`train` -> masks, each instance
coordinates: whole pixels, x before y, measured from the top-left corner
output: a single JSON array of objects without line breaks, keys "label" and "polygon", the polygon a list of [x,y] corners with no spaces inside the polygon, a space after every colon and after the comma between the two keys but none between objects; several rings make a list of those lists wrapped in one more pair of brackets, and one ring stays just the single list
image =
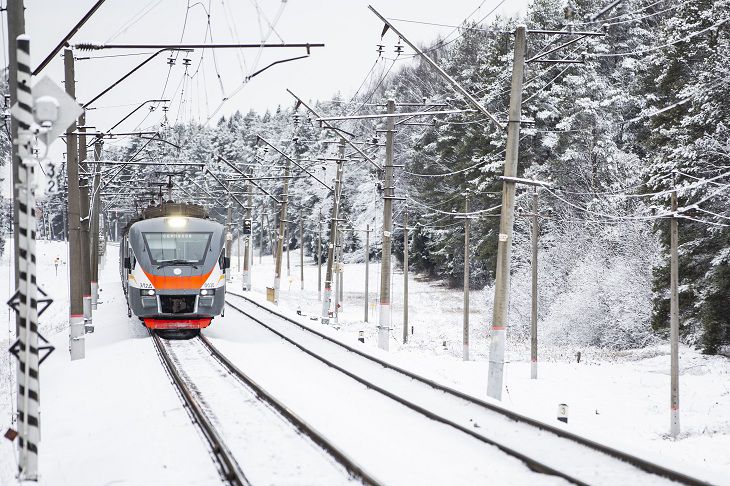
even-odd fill
[{"label": "train", "polygon": [[127,224],[122,233],[120,245],[120,274],[127,303],[129,317],[137,316],[147,328],[158,330],[191,330],[195,332],[210,325],[214,317],[223,315],[226,289],[226,272],[230,266],[230,259],[225,253],[226,232],[224,225],[210,219],[205,209],[197,205],[167,202],[144,210]]}]

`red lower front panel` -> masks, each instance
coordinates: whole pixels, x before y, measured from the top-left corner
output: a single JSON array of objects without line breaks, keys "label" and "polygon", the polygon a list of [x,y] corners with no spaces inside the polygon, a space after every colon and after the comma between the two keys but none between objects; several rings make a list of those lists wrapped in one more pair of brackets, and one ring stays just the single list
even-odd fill
[{"label": "red lower front panel", "polygon": [[144,318],[144,323],[147,328],[154,329],[201,329],[209,326],[213,318],[187,319],[158,319]]}]

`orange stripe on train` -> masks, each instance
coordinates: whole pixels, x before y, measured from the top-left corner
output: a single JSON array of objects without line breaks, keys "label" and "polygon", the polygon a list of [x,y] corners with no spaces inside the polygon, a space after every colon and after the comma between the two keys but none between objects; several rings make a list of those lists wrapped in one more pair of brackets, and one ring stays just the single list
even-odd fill
[{"label": "orange stripe on train", "polygon": [[191,289],[200,289],[212,272],[212,270],[205,275],[189,276],[166,276],[152,275],[144,272],[148,279],[155,289],[164,290]]}]

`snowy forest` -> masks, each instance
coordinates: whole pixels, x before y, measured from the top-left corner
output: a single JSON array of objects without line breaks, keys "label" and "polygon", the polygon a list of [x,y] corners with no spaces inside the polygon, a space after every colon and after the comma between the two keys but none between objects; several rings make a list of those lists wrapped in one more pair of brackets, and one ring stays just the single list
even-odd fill
[{"label": "snowy forest", "polygon": [[[531,29],[568,29],[604,32],[554,52],[552,59],[576,59],[582,63],[528,63],[525,74],[518,176],[550,183],[539,190],[539,318],[548,342],[621,349],[642,347],[669,334],[669,242],[670,192],[675,185],[678,192],[681,333],[683,341],[714,355],[730,344],[730,128],[730,0],[655,1],[627,0],[600,21],[589,20],[606,2],[594,0],[534,0],[525,19],[498,18],[489,23],[462,25],[457,33],[424,47],[425,52],[503,120],[509,103],[514,26],[523,22]],[[485,288],[483,305],[491,306],[506,136],[482,114],[470,113],[414,118],[395,126],[395,194],[405,200],[395,202],[395,254],[402,259],[403,217],[408,213],[411,269],[429,278],[460,287],[463,273],[464,225],[451,214],[464,211],[468,194],[471,220],[471,280],[473,288]],[[137,138],[122,144],[107,141],[103,157],[118,160],[160,159],[203,163],[217,177],[233,173],[214,153],[257,175],[280,174],[283,158],[256,141],[259,135],[301,161],[308,170],[329,182],[334,178],[337,135],[323,128],[313,115],[283,92],[281,107],[272,113],[236,113],[213,124],[196,123],[193,102],[182,95],[173,101],[178,115],[157,128],[168,144]],[[364,81],[354,95],[333,94],[330,100],[310,101],[320,116],[384,113],[386,99],[409,104],[428,103],[444,111],[470,108],[430,67],[387,33],[377,58],[363,61]],[[366,160],[348,148],[344,171],[343,216],[354,228],[375,227],[370,257],[378,258],[383,182]],[[509,339],[528,339],[530,300],[530,218],[533,188],[518,185]],[[310,176],[290,180],[290,220],[295,221],[299,212],[305,216],[305,251],[313,256],[319,222],[329,218],[328,190]],[[369,158],[383,161],[383,119],[332,122],[353,135]],[[203,195],[222,195],[220,184],[201,169],[193,180],[176,178],[175,199],[204,202]],[[264,243],[270,252],[277,211],[265,198],[254,198],[254,245]],[[63,235],[63,193],[39,203],[53,214],[47,225],[51,234]],[[124,169],[118,179],[157,192],[150,182],[167,179],[154,173],[142,174],[137,167]],[[563,39],[529,33],[527,59],[558,46]],[[347,233],[346,258],[359,262],[364,258],[363,232]],[[139,201],[127,201],[129,214],[106,214],[107,220],[129,218]],[[264,181],[260,186],[281,194],[281,181]],[[288,245],[299,246],[298,233],[292,229]],[[234,219],[240,222],[243,210],[234,202]],[[294,167],[292,175],[307,175]]]}]

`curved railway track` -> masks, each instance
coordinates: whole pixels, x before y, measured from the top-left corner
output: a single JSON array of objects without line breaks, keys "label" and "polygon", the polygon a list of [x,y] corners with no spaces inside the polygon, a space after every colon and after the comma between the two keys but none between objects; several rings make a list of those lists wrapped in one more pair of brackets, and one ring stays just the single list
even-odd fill
[{"label": "curved railway track", "polygon": [[[319,448],[334,459],[346,472],[349,478],[367,485],[380,485],[381,483],[361,467],[351,458],[337,447],[284,404],[258,384],[253,379],[238,368],[202,335],[193,339],[200,342],[211,358],[221,365],[227,372],[249,390],[256,398],[270,407],[296,429],[298,433],[312,441]],[[156,347],[161,359],[192,416],[208,442],[223,479],[232,485],[248,485],[252,482],[246,476],[205,410],[205,406],[200,401],[179,369],[170,353],[169,346],[156,333],[151,333]]]},{"label": "curved railway track", "polygon": [[[472,396],[424,377],[386,361],[310,327],[263,305],[245,296],[228,291],[228,294],[239,298],[255,307],[291,324],[297,328],[382,367],[449,396],[466,402],[471,406],[497,414],[508,419],[534,428],[583,447],[595,454],[600,454],[629,465],[640,471],[664,480],[693,485],[708,485],[709,483],[625,452],[597,442],[558,427],[553,426]],[[227,299],[226,304],[247,317],[316,359],[417,412],[423,414],[432,419],[453,427],[479,440],[495,446],[508,454],[521,460],[534,471],[559,476],[575,484],[592,484],[576,475],[563,471],[501,442],[426,408],[352,372],[321,355],[233,303]]]}]

